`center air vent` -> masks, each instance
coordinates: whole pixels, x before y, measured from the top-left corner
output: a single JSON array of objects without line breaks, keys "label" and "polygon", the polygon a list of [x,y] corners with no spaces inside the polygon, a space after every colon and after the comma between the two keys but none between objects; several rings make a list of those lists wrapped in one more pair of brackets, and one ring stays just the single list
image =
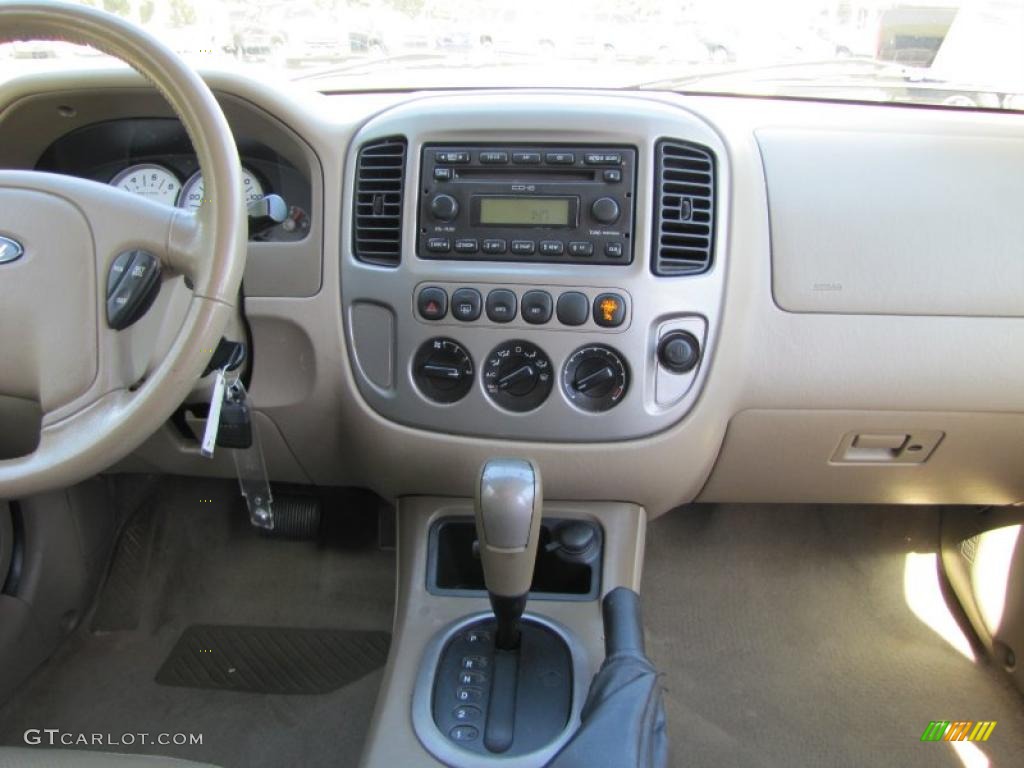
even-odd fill
[{"label": "center air vent", "polygon": [[714,243],[714,209],[715,177],[714,156],[706,147],[685,142],[662,140],[656,146],[656,173],[657,185],[655,196],[654,239],[651,268],[655,274],[666,276],[692,275],[706,271],[712,264]]},{"label": "center air vent", "polygon": [[358,155],[355,185],[353,247],[356,258],[361,261],[388,266],[397,266],[401,259],[402,228],[401,224],[405,160],[407,144],[405,137],[393,137],[362,145]]}]

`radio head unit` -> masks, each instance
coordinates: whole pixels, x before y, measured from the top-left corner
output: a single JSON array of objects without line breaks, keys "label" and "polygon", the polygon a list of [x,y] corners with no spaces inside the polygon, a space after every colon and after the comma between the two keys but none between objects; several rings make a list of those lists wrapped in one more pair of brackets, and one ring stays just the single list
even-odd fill
[{"label": "radio head unit", "polygon": [[547,145],[468,145],[426,144],[423,148],[417,251],[420,258],[437,259],[629,264],[633,257],[634,199],[636,148],[621,146]]}]

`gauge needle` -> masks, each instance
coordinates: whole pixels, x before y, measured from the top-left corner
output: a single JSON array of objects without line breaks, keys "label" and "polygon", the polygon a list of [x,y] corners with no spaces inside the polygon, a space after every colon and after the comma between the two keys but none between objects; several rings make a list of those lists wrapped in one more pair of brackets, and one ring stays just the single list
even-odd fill
[{"label": "gauge needle", "polygon": [[606,366],[576,381],[573,387],[580,392],[585,392],[599,384],[614,378],[615,373],[610,366]]},{"label": "gauge needle", "polygon": [[524,365],[503,377],[499,380],[497,385],[499,389],[506,389],[516,383],[524,379],[534,377],[535,373],[533,367],[529,365]]},{"label": "gauge needle", "polygon": [[462,372],[460,368],[453,366],[447,366],[429,363],[423,366],[423,373],[432,378],[452,379],[457,380],[462,378]]}]

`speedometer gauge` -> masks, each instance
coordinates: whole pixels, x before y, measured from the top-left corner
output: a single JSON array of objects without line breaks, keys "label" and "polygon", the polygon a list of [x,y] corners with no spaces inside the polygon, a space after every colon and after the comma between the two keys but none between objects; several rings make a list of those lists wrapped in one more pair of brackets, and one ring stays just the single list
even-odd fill
[{"label": "speedometer gauge", "polygon": [[109,183],[114,186],[124,190],[171,206],[175,205],[180,187],[178,179],[168,168],[155,164],[137,164],[128,167],[119,172]]},{"label": "speedometer gauge", "polygon": [[[197,210],[205,200],[205,188],[201,170],[197,172],[189,178],[181,189],[177,202],[178,207],[193,210]],[[246,204],[262,198],[265,193],[262,185],[252,172],[242,167],[242,188]]]}]

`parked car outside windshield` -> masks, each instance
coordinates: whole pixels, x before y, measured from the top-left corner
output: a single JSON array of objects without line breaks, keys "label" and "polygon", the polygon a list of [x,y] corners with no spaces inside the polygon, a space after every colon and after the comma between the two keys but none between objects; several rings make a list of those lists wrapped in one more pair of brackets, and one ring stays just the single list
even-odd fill
[{"label": "parked car outside windshield", "polygon": [[[921,2],[874,0],[682,0],[338,0],[82,0],[138,22],[201,69],[240,69],[261,77],[290,80],[296,88],[324,91],[398,90],[485,87],[561,87],[662,89],[689,92],[937,105],[953,108],[1024,108],[1024,0],[925,0]],[[51,43],[25,42],[0,46],[0,78],[50,68],[119,66],[116,61],[79,47]]]}]

